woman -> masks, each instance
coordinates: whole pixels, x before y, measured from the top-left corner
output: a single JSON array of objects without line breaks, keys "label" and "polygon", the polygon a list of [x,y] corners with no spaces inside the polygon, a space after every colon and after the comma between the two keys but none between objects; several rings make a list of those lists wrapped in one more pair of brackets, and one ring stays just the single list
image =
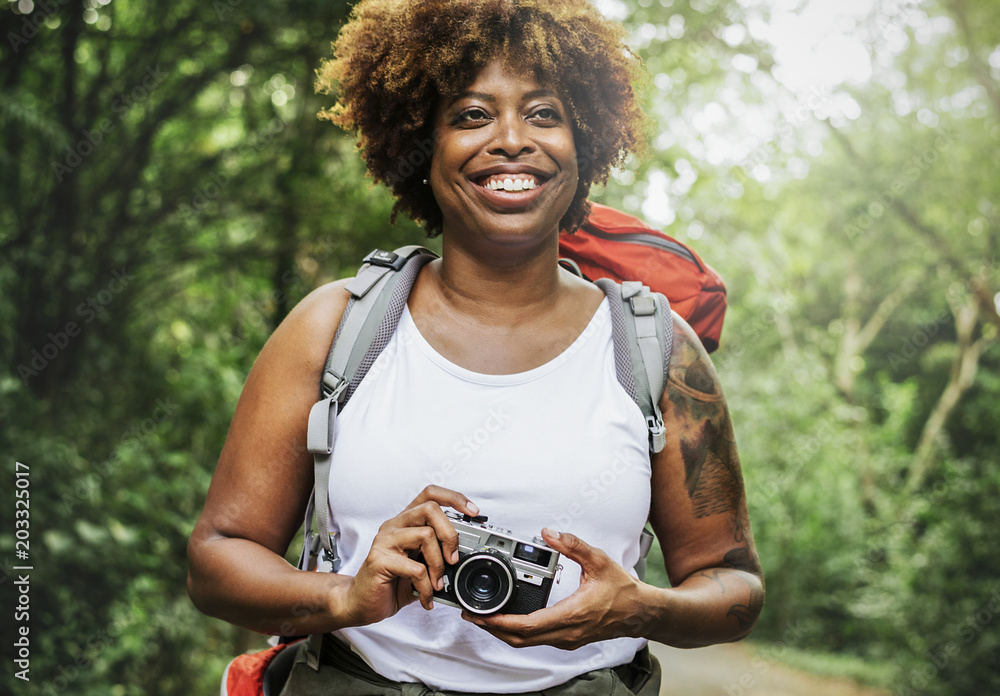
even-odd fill
[{"label": "woman", "polygon": [[[648,639],[686,648],[739,639],[751,630],[763,602],[763,581],[750,531],[729,415],[712,364],[691,329],[676,316],[674,346],[661,405],[668,433],[664,451],[650,456],[645,421],[615,378],[609,309],[602,291],[557,267],[557,232],[577,227],[587,214],[586,195],[636,146],[641,119],[632,85],[639,61],[623,46],[623,32],[582,0],[411,1],[362,1],[335,44],[336,57],[321,70],[320,87],[338,89],[340,103],[325,116],[357,131],[370,172],[393,189],[400,210],[443,236],[443,257],[422,268],[398,329],[338,420],[330,497],[330,522],[343,563],[338,573],[299,572],[282,559],[303,515],[313,480],[305,432],[325,357],[348,298],[344,280],[316,289],[293,310],[267,343],[248,377],[202,513],[189,544],[189,592],[200,610],[256,631],[296,635],[331,632],[318,671],[300,660],[284,693],[391,693],[424,687],[448,693],[609,693],[623,684],[635,693],[656,694],[660,676],[644,645]],[[561,555],[564,569],[546,608],[527,615],[475,615],[433,603],[433,592],[443,586],[443,565],[457,561],[457,534],[443,511],[448,508],[470,515],[482,514],[522,535],[538,534]],[[648,518],[661,542],[672,589],[659,589],[635,578],[639,533]]]}]

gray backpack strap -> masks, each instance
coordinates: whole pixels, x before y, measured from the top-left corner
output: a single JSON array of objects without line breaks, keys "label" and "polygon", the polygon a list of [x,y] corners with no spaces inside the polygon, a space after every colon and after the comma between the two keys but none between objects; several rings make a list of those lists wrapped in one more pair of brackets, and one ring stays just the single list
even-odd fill
[{"label": "gray backpack strap", "polygon": [[648,527],[644,527],[640,535],[639,544],[639,559],[634,567],[637,577],[641,581],[645,581],[647,562],[647,558],[652,546],[655,536]]},{"label": "gray backpack strap", "polygon": [[627,281],[620,286],[607,278],[594,281],[608,296],[611,309],[617,373],[620,384],[639,406],[646,420],[649,431],[650,452],[659,453],[665,445],[665,431],[660,405],[665,386],[673,339],[673,323],[668,301],[662,294],[653,293],[639,282]]},{"label": "gray backpack strap", "polygon": [[[394,332],[417,274],[424,264],[437,256],[423,247],[409,246],[390,252],[375,250],[365,258],[365,263],[347,287],[352,296],[341,320],[329,353],[321,384],[321,398],[311,409],[308,422],[307,448],[314,456],[314,492],[310,505],[315,515],[317,537],[331,564],[336,564],[337,558],[328,531],[328,494],[334,430],[337,415]],[[306,527],[308,536],[312,516],[307,509]],[[316,542],[307,536],[308,547],[316,548]]]},{"label": "gray backpack strap", "polygon": [[429,250],[419,246],[406,246],[391,252],[376,250],[368,255],[357,275],[347,286],[351,296],[334,338],[322,379],[321,397],[336,395],[343,407],[393,333],[415,279],[423,265],[437,256]]},{"label": "gray backpack strap", "polygon": [[[657,454],[665,447],[665,429],[659,403],[665,388],[673,342],[673,321],[668,300],[662,294],[653,293],[639,282],[627,281],[620,286],[610,279],[600,279],[594,282],[605,292],[610,304],[617,376],[620,384],[639,406],[647,422],[650,451]],[[639,557],[634,569],[640,581],[644,581],[648,555],[655,537],[648,528],[644,528],[639,538]]]},{"label": "gray backpack strap", "polygon": [[[357,275],[346,287],[351,296],[334,338],[321,381],[320,399],[310,410],[307,433],[307,449],[314,457],[314,489],[306,510],[304,544],[298,567],[303,570],[319,569],[328,572],[337,572],[340,560],[329,531],[328,498],[336,418],[394,332],[420,268],[437,255],[423,247],[407,246],[392,252],[377,250],[368,255]],[[319,668],[320,635],[309,636],[306,650],[307,662],[314,670]],[[317,526],[313,532],[313,516]]]}]

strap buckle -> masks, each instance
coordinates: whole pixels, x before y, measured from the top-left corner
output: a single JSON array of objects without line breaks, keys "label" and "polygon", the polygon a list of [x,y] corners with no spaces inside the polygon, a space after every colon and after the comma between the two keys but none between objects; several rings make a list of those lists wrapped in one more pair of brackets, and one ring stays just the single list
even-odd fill
[{"label": "strap buckle", "polygon": [[349,383],[347,379],[330,370],[324,373],[322,380],[325,397],[332,397],[339,403],[341,403]]},{"label": "strap buckle", "polygon": [[373,266],[378,266],[392,269],[398,272],[404,267],[408,257],[389,251],[379,249],[375,249],[366,256],[362,261]]},{"label": "strap buckle", "polygon": [[630,297],[630,302],[632,311],[635,316],[647,316],[654,315],[656,311],[656,302],[653,296],[647,295]]},{"label": "strap buckle", "polygon": [[664,423],[661,416],[657,414],[658,415],[650,416],[646,419],[649,432],[650,442],[650,448],[653,453],[658,453],[664,449],[666,440]]}]

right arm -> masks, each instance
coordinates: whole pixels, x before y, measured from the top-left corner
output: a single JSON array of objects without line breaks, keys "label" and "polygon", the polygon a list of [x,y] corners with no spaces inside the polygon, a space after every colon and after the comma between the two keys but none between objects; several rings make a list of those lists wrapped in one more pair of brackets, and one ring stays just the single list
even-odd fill
[{"label": "right arm", "polygon": [[[457,554],[457,535],[441,510],[440,504],[469,512],[469,501],[461,494],[434,487],[427,488],[401,514],[383,524],[367,559],[355,577],[329,573],[299,571],[282,557],[300,525],[313,485],[313,461],[305,446],[308,414],[318,397],[318,385],[330,345],[350,295],[344,290],[347,280],[320,287],[298,304],[272,335],[258,357],[244,386],[201,514],[188,543],[188,590],[194,604],[205,613],[265,634],[301,635],[378,622],[413,600],[411,586],[419,590],[421,603],[429,607],[434,586],[440,585],[445,555]],[[428,566],[409,558],[409,551],[422,551]]]}]

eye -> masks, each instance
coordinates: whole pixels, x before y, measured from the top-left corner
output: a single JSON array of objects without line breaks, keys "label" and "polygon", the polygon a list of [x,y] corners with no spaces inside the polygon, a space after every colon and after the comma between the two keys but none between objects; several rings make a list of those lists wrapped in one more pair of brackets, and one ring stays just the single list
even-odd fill
[{"label": "eye", "polygon": [[561,119],[560,113],[555,108],[544,106],[537,109],[531,114],[531,118],[545,122],[558,123]]},{"label": "eye", "polygon": [[491,119],[490,116],[481,107],[471,107],[459,113],[452,122],[456,125],[479,125]]}]

